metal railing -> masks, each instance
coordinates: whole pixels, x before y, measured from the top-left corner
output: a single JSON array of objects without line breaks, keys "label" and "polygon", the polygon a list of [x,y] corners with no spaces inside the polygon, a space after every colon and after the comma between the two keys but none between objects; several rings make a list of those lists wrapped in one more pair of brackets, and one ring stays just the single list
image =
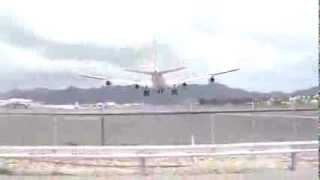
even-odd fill
[{"label": "metal railing", "polygon": [[290,159],[289,170],[295,170],[297,163],[296,157],[297,153],[313,153],[317,152],[319,143],[316,141],[299,141],[295,142],[276,142],[254,143],[223,144],[209,145],[198,145],[190,146],[192,145],[176,146],[112,146],[108,147],[92,146],[69,147],[61,146],[63,147],[53,146],[35,147],[29,146],[25,147],[17,146],[0,146],[0,158],[29,159],[60,159],[70,159],[74,160],[79,159],[107,159],[111,160],[128,159],[136,159],[140,161],[140,165],[144,173],[147,166],[146,163],[149,159],[156,158],[204,158],[208,158],[220,156],[236,156],[269,155],[290,154]]}]

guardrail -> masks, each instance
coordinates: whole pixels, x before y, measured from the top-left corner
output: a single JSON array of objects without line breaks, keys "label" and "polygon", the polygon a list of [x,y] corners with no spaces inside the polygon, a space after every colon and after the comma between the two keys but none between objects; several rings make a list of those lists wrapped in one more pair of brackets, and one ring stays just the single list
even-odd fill
[{"label": "guardrail", "polygon": [[290,154],[290,161],[289,170],[295,170],[297,162],[296,157],[297,153],[303,153],[318,152],[318,147],[319,143],[316,141],[298,141],[296,142],[277,142],[255,143],[222,144],[210,145],[196,145],[174,146],[112,146],[108,147],[90,146],[68,147],[64,146],[60,147],[56,146],[33,147],[29,146],[25,147],[19,146],[0,146],[0,158],[35,159],[46,159],[50,158],[57,159],[108,159],[112,160],[119,159],[138,159],[143,172],[145,172],[146,165],[146,161],[151,158],[194,158],[205,157],[207,158],[219,156],[240,156],[282,154]]},{"label": "guardrail", "polygon": [[264,150],[252,151],[248,150],[234,151],[221,152],[209,153],[189,153],[185,152],[185,153],[181,152],[181,153],[177,152],[173,153],[163,153],[147,154],[149,153],[143,154],[126,153],[112,154],[88,154],[66,153],[62,154],[56,153],[41,154],[25,153],[8,153],[0,154],[0,158],[84,158],[107,159],[119,159],[142,158],[168,158],[173,157],[177,158],[181,157],[185,158],[190,157],[204,157],[219,156],[242,155],[247,155],[280,154],[298,153],[307,152],[317,152],[319,149],[314,148],[312,149],[278,149]]},{"label": "guardrail", "polygon": [[319,143],[318,141],[289,141],[287,142],[270,142],[248,143],[221,144],[208,144],[186,145],[153,145],[121,146],[0,146],[0,153],[5,151],[13,153],[22,151],[29,152],[33,152],[39,151],[41,154],[41,151],[53,151],[57,153],[67,151],[73,152],[81,150],[86,150],[87,152],[91,151],[91,153],[97,153],[98,151],[102,151],[106,152],[111,151],[139,151],[137,152],[144,151],[193,151],[208,151],[208,152],[221,149],[229,149],[233,148],[237,149],[248,148],[264,148],[268,147],[268,148],[272,147],[283,148],[290,147],[292,148],[301,146],[306,147],[314,147],[314,148],[318,147]]}]

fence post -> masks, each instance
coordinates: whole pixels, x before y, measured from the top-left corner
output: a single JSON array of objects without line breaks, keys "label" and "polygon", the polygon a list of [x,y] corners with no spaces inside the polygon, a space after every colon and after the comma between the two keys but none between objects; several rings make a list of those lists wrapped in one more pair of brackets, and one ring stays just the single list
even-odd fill
[{"label": "fence post", "polygon": [[195,145],[195,139],[193,134],[191,134],[191,144],[192,146]]},{"label": "fence post", "polygon": [[140,157],[140,161],[141,171],[142,175],[146,175],[145,176],[147,175],[146,166],[146,157]]},{"label": "fence post", "polygon": [[256,109],[255,104],[255,100],[252,100],[251,105],[251,109],[254,110]]},{"label": "fence post", "polygon": [[215,144],[215,114],[211,114],[210,117],[210,130],[211,140],[211,144]]},{"label": "fence post", "polygon": [[289,169],[292,171],[294,171],[296,168],[296,152],[292,152],[290,155],[290,165]]},{"label": "fence post", "polygon": [[57,128],[58,130],[57,123],[57,117],[55,114],[53,117],[53,145],[58,145],[57,138]]},{"label": "fence post", "polygon": [[103,146],[105,145],[105,126],[104,123],[105,125],[104,120],[104,116],[102,116],[100,120],[100,145]]}]

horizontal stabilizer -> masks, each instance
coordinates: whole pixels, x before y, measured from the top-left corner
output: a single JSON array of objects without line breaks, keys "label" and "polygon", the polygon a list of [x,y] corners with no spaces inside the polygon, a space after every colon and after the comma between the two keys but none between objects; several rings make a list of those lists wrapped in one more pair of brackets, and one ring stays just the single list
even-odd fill
[{"label": "horizontal stabilizer", "polygon": [[141,74],[152,75],[153,72],[149,71],[137,70],[129,69],[125,69],[125,71],[130,72],[138,73]]},{"label": "horizontal stabilizer", "polygon": [[186,67],[180,67],[176,68],[167,70],[161,71],[158,73],[165,74],[179,71],[186,69]]}]

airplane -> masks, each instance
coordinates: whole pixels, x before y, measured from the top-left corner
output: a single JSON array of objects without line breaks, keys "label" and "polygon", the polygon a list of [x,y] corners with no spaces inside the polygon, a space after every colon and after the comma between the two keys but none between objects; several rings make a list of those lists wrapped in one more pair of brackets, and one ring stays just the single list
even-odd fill
[{"label": "airplane", "polygon": [[25,109],[28,109],[34,102],[32,100],[28,99],[15,98],[11,98],[11,99],[4,100],[0,100],[0,107],[12,108],[15,109],[21,107]]},{"label": "airplane", "polygon": [[[178,87],[184,87],[188,86],[188,83],[196,80],[203,79],[205,76],[201,76],[193,78],[186,79],[179,81],[173,81],[169,82],[165,77],[165,75],[187,69],[187,68],[183,66],[165,70],[159,70],[157,67],[157,62],[156,57],[155,46],[153,46],[153,55],[151,59],[153,63],[153,69],[149,70],[124,69],[124,71],[150,76],[151,81],[149,82],[134,81],[128,80],[118,79],[114,79],[100,76],[88,75],[80,74],[81,77],[100,80],[104,80],[106,86],[111,86],[115,83],[121,84],[132,85],[136,89],[140,89],[140,87],[143,87],[143,96],[150,96],[151,89],[155,90],[159,94],[163,94],[166,90],[170,90],[172,95],[178,95]],[[206,75],[205,78],[209,78],[208,82],[210,84],[215,82],[215,76],[216,76],[236,71],[240,70],[239,68],[237,69],[232,69],[227,71],[211,74]]]}]

